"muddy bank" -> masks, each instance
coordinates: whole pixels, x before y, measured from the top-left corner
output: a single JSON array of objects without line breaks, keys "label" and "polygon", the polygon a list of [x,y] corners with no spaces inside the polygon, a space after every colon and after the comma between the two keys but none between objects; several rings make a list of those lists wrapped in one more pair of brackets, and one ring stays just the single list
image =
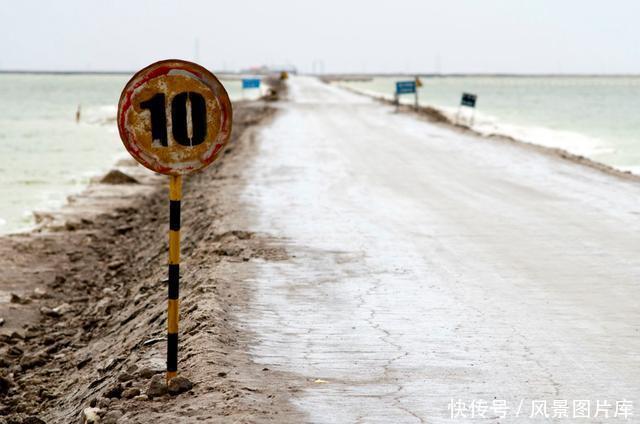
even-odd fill
[{"label": "muddy bank", "polygon": [[187,178],[184,185],[180,341],[180,375],[189,379],[194,386],[178,396],[150,390],[151,380],[163,377],[166,346],[166,271],[168,219],[167,180],[132,165],[120,167],[136,181],[112,174],[107,184],[95,184],[60,213],[44,216],[42,228],[32,233],[2,237],[2,266],[6,271],[0,290],[17,294],[0,305],[0,317],[6,320],[0,331],[0,423],[79,423],[86,407],[102,417],[101,422],[241,422],[300,421],[287,400],[287,376],[253,364],[245,351],[250,334],[237,327],[231,316],[232,308],[241,308],[250,294],[241,282],[251,274],[251,260],[276,261],[287,259],[286,252],[267,235],[250,233],[244,229],[236,194],[247,182],[242,179],[240,170],[252,156],[255,130],[269,120],[274,111],[266,101],[235,103],[233,139],[220,161],[204,172]]},{"label": "muddy bank", "polygon": [[[539,152],[561,158],[625,179],[640,182],[640,175],[633,174],[629,171],[623,171],[616,168],[593,160],[581,155],[574,154],[563,149],[543,146],[517,139],[513,137],[496,133],[487,134],[481,133],[466,125],[457,123],[445,115],[443,112],[436,108],[428,106],[419,106],[417,110],[414,106],[402,104],[398,106],[398,112],[409,113],[433,123],[442,125],[461,133],[467,133],[483,139],[487,139],[509,143],[514,143]],[[379,96],[359,91],[352,88],[340,85],[340,88],[356,94],[371,98],[383,104],[394,106],[396,105],[394,101],[381,95]],[[325,77],[320,79],[327,84],[331,84],[342,79],[335,77]]]}]

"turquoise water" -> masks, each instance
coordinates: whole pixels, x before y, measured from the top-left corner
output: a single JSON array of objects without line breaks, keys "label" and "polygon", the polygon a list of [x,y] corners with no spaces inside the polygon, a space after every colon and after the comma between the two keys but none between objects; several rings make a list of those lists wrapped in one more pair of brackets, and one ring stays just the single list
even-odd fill
[{"label": "turquoise water", "polygon": [[[478,94],[474,128],[483,133],[496,133],[509,135],[521,140],[542,145],[562,148],[621,169],[640,172],[640,77],[422,77],[423,87],[418,91],[420,104],[434,106],[455,118],[462,92]],[[407,80],[406,76],[393,78],[375,78],[370,81],[340,83],[355,89],[392,97],[396,80]],[[470,122],[472,111],[464,109],[462,118]],[[413,95],[402,95],[402,102],[413,103]]]},{"label": "turquoise water", "polygon": [[[117,104],[121,91],[130,76],[124,75],[46,75],[0,74],[0,199],[0,232],[5,233],[27,229],[34,224],[33,210],[50,210],[63,205],[69,195],[81,191],[92,178],[106,172],[120,159],[128,156],[119,138],[115,120]],[[231,98],[236,99],[242,98],[240,80],[222,80]],[[81,121],[76,123],[75,116],[78,105],[81,105]],[[255,97],[258,92],[250,92],[247,96]]]}]

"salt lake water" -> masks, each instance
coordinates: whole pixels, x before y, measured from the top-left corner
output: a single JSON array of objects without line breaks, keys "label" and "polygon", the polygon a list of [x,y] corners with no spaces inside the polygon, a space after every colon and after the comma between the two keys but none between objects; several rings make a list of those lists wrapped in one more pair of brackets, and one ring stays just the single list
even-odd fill
[{"label": "salt lake water", "polygon": [[[92,178],[104,174],[121,158],[129,157],[120,142],[115,122],[116,106],[122,88],[129,79],[130,75],[52,75],[0,74],[0,232],[5,233],[29,229],[34,223],[33,210],[52,210],[63,204],[69,195],[81,191]],[[419,91],[420,104],[438,108],[451,117],[456,115],[462,91],[479,95],[473,128],[485,134],[494,133],[509,135],[524,141],[554,147],[559,147],[624,170],[640,173],[640,77],[422,77],[423,86]],[[392,97],[396,81],[408,79],[404,77],[383,77],[362,81],[346,81],[339,84],[368,93]],[[243,97],[240,79],[222,79],[232,99],[237,100]],[[79,104],[81,108],[81,120],[77,124],[74,117]],[[414,101],[410,94],[401,98],[406,104]],[[247,98],[256,97],[259,91],[247,91]],[[467,109],[462,117],[471,116]]]},{"label": "salt lake water", "polygon": [[[431,106],[441,110],[450,117],[456,117],[462,92],[467,92],[478,95],[473,128],[484,134],[494,133],[508,135],[520,140],[551,147],[558,147],[620,169],[640,173],[640,77],[421,77],[423,87],[418,90],[420,104]],[[406,77],[385,77],[362,81],[346,81],[341,84],[360,91],[392,98],[396,81],[411,79]],[[413,95],[402,95],[402,103],[414,103]],[[463,118],[470,122],[471,110],[463,110]]]},{"label": "salt lake water", "polygon": [[[0,199],[0,233],[7,233],[29,229],[34,223],[33,210],[51,210],[65,203],[68,196],[82,190],[92,177],[104,174],[120,159],[128,156],[119,138],[115,120],[120,92],[131,75],[64,75],[0,74]],[[232,100],[243,98],[240,80],[233,79],[222,80]],[[81,109],[81,122],[76,122],[75,115],[79,105]],[[258,96],[258,91],[247,92],[247,98]]]}]

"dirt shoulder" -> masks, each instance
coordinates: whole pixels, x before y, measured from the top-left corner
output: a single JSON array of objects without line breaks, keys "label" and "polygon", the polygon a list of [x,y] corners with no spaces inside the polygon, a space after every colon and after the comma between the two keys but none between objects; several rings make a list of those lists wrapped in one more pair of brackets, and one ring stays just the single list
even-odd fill
[{"label": "dirt shoulder", "polygon": [[237,194],[246,183],[240,172],[253,155],[256,129],[268,122],[275,110],[265,102],[242,102],[234,106],[233,140],[220,161],[204,172],[187,178],[184,185],[179,374],[193,382],[193,389],[176,396],[165,394],[148,399],[148,388],[153,375],[164,375],[166,343],[166,275],[168,208],[166,180],[133,166],[130,170],[140,183],[115,186],[94,185],[74,202],[87,206],[71,208],[36,232],[2,237],[0,262],[6,271],[1,290],[18,293],[11,301],[0,303],[0,315],[6,322],[0,329],[0,423],[60,423],[81,422],[85,408],[95,407],[101,422],[149,423],[228,422],[297,422],[302,421],[288,401],[288,392],[296,385],[289,376],[255,365],[246,352],[251,336],[234,321],[232,312],[246,303],[251,293],[243,282],[252,275],[252,260],[285,261],[287,254],[269,235],[250,233],[246,228]]}]

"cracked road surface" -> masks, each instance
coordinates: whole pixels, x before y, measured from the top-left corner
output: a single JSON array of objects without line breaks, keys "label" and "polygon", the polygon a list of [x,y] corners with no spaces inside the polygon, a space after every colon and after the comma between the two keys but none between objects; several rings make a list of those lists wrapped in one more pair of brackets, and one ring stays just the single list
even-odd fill
[{"label": "cracked road surface", "polygon": [[[256,334],[250,353],[263,366],[287,372],[305,381],[303,389],[292,394],[292,401],[315,423],[386,423],[451,422],[450,400],[477,401],[485,422],[545,422],[540,416],[531,419],[532,401],[545,400],[550,419],[554,401],[568,400],[570,419],[573,400],[590,400],[592,418],[597,400],[613,403],[624,399],[634,401],[636,419],[640,412],[640,185],[518,144],[481,139],[394,112],[392,108],[310,78],[297,77],[290,81],[290,101],[282,103],[274,121],[259,132],[257,158],[244,173],[250,182],[241,196],[255,217],[251,230],[266,233],[287,246],[291,260],[256,264],[253,299],[247,310],[239,313],[240,322]],[[501,420],[493,401],[507,401],[507,417]],[[458,408],[457,422],[473,422],[471,411]]]}]

